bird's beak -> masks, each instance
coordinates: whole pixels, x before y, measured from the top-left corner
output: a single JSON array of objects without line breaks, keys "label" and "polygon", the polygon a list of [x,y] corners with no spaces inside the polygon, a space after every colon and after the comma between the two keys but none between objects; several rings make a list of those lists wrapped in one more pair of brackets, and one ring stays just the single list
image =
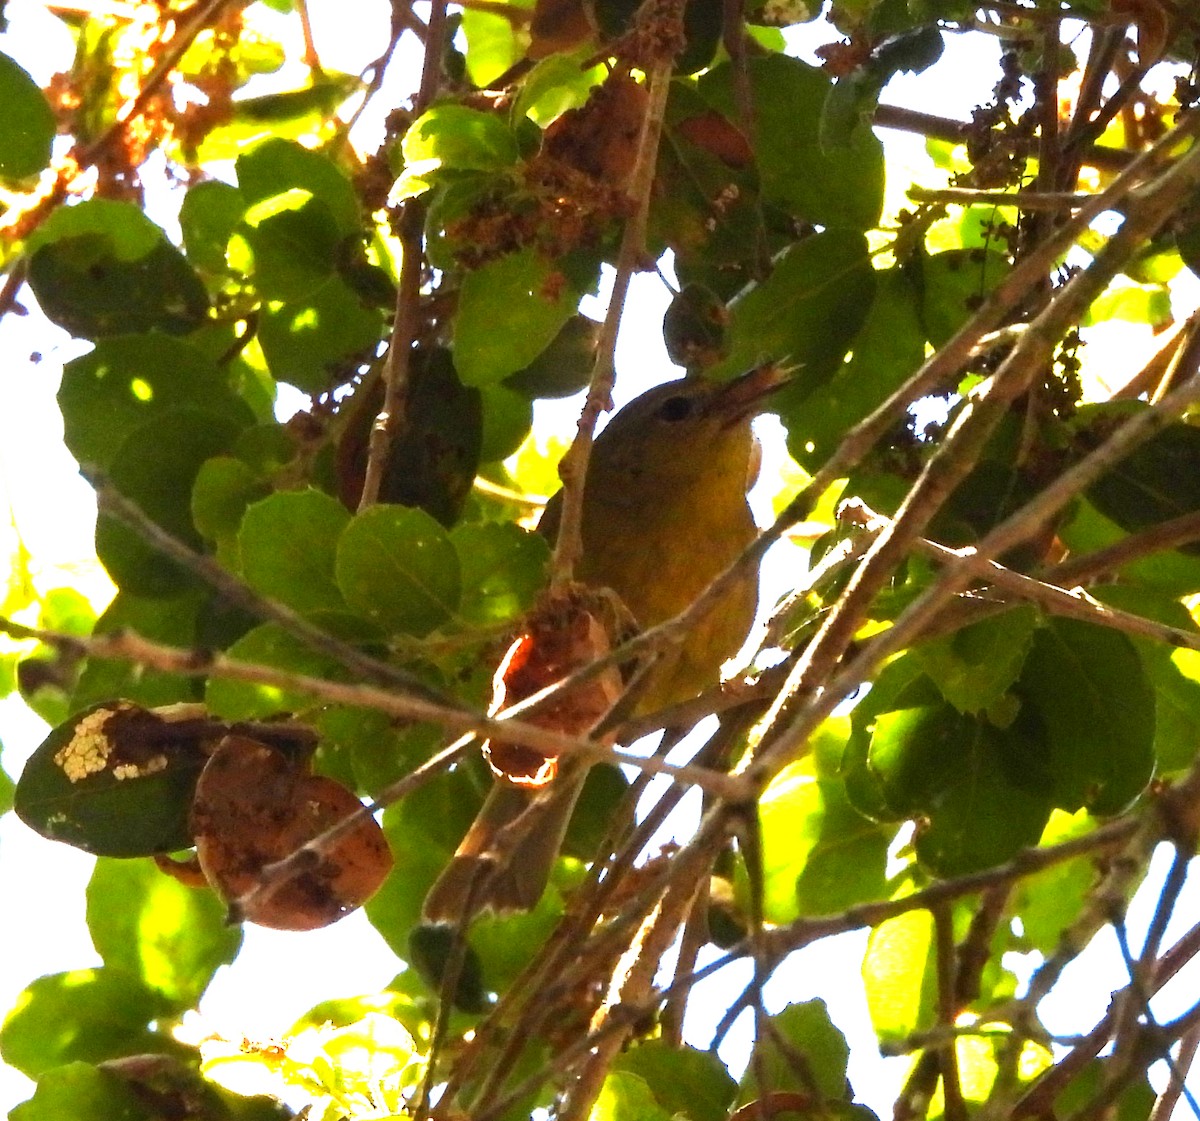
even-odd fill
[{"label": "bird's beak", "polygon": [[751,370],[726,383],[712,401],[711,409],[722,416],[724,428],[732,425],[763,410],[764,399],[789,381],[792,369],[778,363],[768,363]]}]

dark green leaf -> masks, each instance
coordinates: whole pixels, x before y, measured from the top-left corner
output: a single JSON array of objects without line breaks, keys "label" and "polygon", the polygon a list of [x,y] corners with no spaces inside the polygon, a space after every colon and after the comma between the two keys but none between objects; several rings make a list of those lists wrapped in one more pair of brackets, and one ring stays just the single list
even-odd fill
[{"label": "dark green leaf", "polygon": [[204,287],[181,254],[167,240],[163,232],[136,205],[96,197],[74,206],[57,208],[29,238],[30,282],[44,311],[63,326],[85,337],[129,333],[157,328],[173,333],[184,333],[202,320],[208,305]]},{"label": "dark green leaf", "polygon": [[52,143],[56,130],[56,120],[44,94],[24,69],[6,55],[0,53],[0,102],[5,108],[0,117],[0,179],[12,181],[36,175],[49,164]]},{"label": "dark green leaf", "polygon": [[523,530],[511,523],[465,523],[452,529],[450,537],[458,557],[461,576],[462,597],[458,611],[462,618],[471,623],[486,627],[509,622],[520,617],[532,604],[544,581],[545,569],[550,553],[549,545],[540,535]]},{"label": "dark green leaf", "polygon": [[295,188],[249,207],[239,234],[249,246],[253,257],[252,280],[261,295],[268,300],[296,302],[310,300],[335,271],[340,234],[330,207],[306,190]]},{"label": "dark green leaf", "polygon": [[193,406],[228,416],[241,426],[251,424],[253,417],[247,405],[232,391],[226,374],[214,362],[188,343],[157,333],[116,336],[100,340],[91,352],[66,364],[57,398],[64,418],[64,440],[72,453],[81,463],[107,469],[121,444],[136,429],[178,406]]},{"label": "dark green leaf", "polygon": [[825,381],[786,412],[789,451],[805,469],[814,470],[824,463],[852,425],[866,417],[919,368],[925,355],[925,332],[918,318],[918,298],[902,269],[893,268],[876,272],[875,294],[861,329],[854,337],[851,356]]},{"label": "dark green leaf", "polygon": [[240,190],[232,185],[213,180],[199,183],[188,190],[181,205],[180,220],[184,248],[188,256],[197,267],[207,272],[220,275],[227,271],[226,254],[229,240],[241,220],[246,208],[246,202]]},{"label": "dark green leaf", "polygon": [[72,1062],[47,1071],[40,1077],[33,1097],[15,1107],[9,1114],[10,1121],[64,1121],[67,1117],[74,1121],[159,1121],[160,1117],[119,1077],[85,1062]]},{"label": "dark green leaf", "polygon": [[[242,424],[228,416],[188,407],[168,409],[129,434],[119,447],[109,466],[108,481],[162,528],[183,543],[197,548],[202,542],[190,519],[190,497],[196,476],[205,461],[230,449]],[[134,530],[104,514],[98,519],[96,533],[97,554],[121,589],[143,596],[173,595],[187,586],[191,577],[144,541]]]},{"label": "dark green leaf", "polygon": [[670,1121],[670,1115],[658,1102],[646,1081],[635,1073],[613,1069],[606,1077],[591,1113],[591,1121]]},{"label": "dark green leaf", "polygon": [[1046,761],[1054,804],[1071,811],[1084,806],[1095,814],[1112,814],[1125,808],[1145,787],[1154,772],[1154,698],[1138,655],[1128,637],[1110,629],[1055,617],[1036,633],[1017,691],[1045,723],[1049,751]]},{"label": "dark green leaf", "polygon": [[318,394],[351,380],[361,362],[372,358],[384,332],[380,309],[366,306],[340,277],[332,276],[304,301],[269,305],[261,313],[258,338],[273,378],[287,382],[308,393]]},{"label": "dark green leaf", "polygon": [[1023,848],[1037,844],[1049,817],[1052,805],[1050,792],[1013,773],[1034,751],[1045,750],[1040,742],[1029,742],[1019,727],[1000,730],[980,721],[968,730],[970,738],[959,744],[959,757],[950,764],[951,780],[935,798],[917,832],[915,846],[918,858],[929,871],[943,878],[964,875],[1006,862]]},{"label": "dark green leaf", "polygon": [[351,519],[344,507],[329,495],[311,489],[277,493],[247,508],[238,537],[243,576],[254,589],[299,611],[344,610],[345,604],[336,584],[334,574],[337,538]]},{"label": "dark green leaf", "polygon": [[728,1116],[737,1088],[735,1081],[714,1053],[689,1047],[672,1048],[661,1040],[649,1040],[620,1054],[613,1066],[613,1070],[633,1073],[644,1081],[659,1106],[673,1117],[683,1116],[692,1121],[723,1121]]},{"label": "dark green leaf", "polygon": [[198,533],[204,538],[217,544],[218,554],[234,571],[240,568],[236,545],[236,537],[246,510],[250,504],[269,496],[269,485],[241,459],[230,456],[218,456],[205,461],[196,477],[191,497],[191,516]]},{"label": "dark green leaf", "polygon": [[[332,680],[344,679],[345,672],[339,663],[315,651],[275,623],[267,623],[253,629],[226,650],[228,657],[247,663]],[[313,706],[313,697],[301,691],[285,689],[278,686],[214,677],[208,681],[205,697],[210,712],[215,716],[230,720],[266,719],[284,713],[299,712]]]},{"label": "dark green leaf", "polygon": [[181,738],[166,720],[129,703],[109,701],[81,712],[53,730],[29,759],[17,785],[14,808],[21,820],[40,834],[98,855],[129,857],[174,851],[191,846],[188,816],[192,795],[205,759],[194,738]]},{"label": "dark green leaf", "polygon": [[[421,508],[447,527],[457,522],[476,476],[482,436],[481,395],[479,390],[462,386],[447,351],[439,347],[412,352],[402,422],[392,437],[380,482],[378,501]],[[337,448],[338,494],[349,509],[358,508],[369,455],[370,434],[384,402],[382,379],[370,378],[360,386],[345,407],[347,415]]]},{"label": "dark green leaf", "polygon": [[551,263],[530,248],[502,256],[467,274],[461,289],[454,339],[454,364],[463,382],[471,387],[493,384],[530,365],[548,347],[575,311],[580,297]]},{"label": "dark green leaf", "polygon": [[456,171],[469,170],[498,171],[513,165],[518,157],[517,139],[502,116],[456,104],[441,104],[427,110],[406,132],[401,145],[405,168],[397,188],[401,195],[419,194],[431,185],[430,177],[443,170]]},{"label": "dark green leaf", "polygon": [[187,887],[158,870],[149,860],[119,860],[99,858],[87,889],[87,922],[94,944],[105,965],[135,977],[180,1010],[193,1006],[207,987],[217,967],[234,959],[242,942],[241,928],[226,923],[226,907],[209,890]]},{"label": "dark green leaf", "polygon": [[480,389],[482,408],[482,429],[480,455],[480,463],[492,463],[506,458],[517,451],[530,431],[533,417],[533,403],[523,394],[508,388],[504,385],[489,385]]},{"label": "dark green leaf", "polygon": [[268,139],[237,159],[236,169],[241,192],[248,206],[295,189],[305,190],[329,208],[339,233],[344,236],[359,233],[361,224],[359,203],[351,182],[332,160],[323,154],[288,140]]},{"label": "dark green leaf", "polygon": [[[831,1022],[824,1000],[815,1000],[792,1004],[770,1019],[776,1032],[759,1038],[755,1045],[755,1052],[740,1083],[736,1101],[740,1106],[775,1091],[811,1092],[812,1088],[804,1073],[810,1075],[818,1092],[828,1099],[839,1100],[849,1098],[846,1074],[849,1052],[843,1033]],[[793,1058],[799,1056],[803,1068],[798,1070]]]},{"label": "dark green leaf", "polygon": [[[71,706],[75,712],[114,697],[122,697],[149,707],[199,699],[199,685],[195,678],[172,674],[125,662],[96,659],[87,662],[78,682]],[[153,641],[185,648],[195,645],[197,616],[206,599],[202,592],[192,591],[176,597],[142,598],[120,591],[96,623],[95,634],[100,635],[129,630]]]},{"label": "dark green leaf", "polygon": [[[1186,424],[1175,424],[1161,431],[1137,448],[1087,490],[1087,497],[1099,511],[1131,533],[1175,517],[1200,510],[1200,429]],[[1184,552],[1200,553],[1200,545],[1193,543],[1181,547]]]},{"label": "dark green leaf", "polygon": [[947,701],[962,713],[978,713],[987,709],[1002,698],[1019,676],[1037,624],[1037,613],[1031,606],[1023,606],[958,630],[949,635],[920,644],[914,652],[922,668],[935,683]]},{"label": "dark green leaf", "polygon": [[864,238],[854,232],[833,230],[800,241],[777,261],[772,275],[732,305],[728,356],[709,372],[716,378],[732,376],[767,361],[776,360],[798,367],[791,383],[777,395],[779,412],[786,421],[791,410],[803,408],[804,397],[836,372],[869,310],[874,290],[874,278]]},{"label": "dark green leaf", "polygon": [[374,506],[357,514],[337,540],[336,581],[347,603],[362,616],[381,627],[385,632],[424,635],[450,619],[459,606],[461,583],[459,561],[455,548],[440,525],[424,511],[396,506]]},{"label": "dark green leaf", "polygon": [[[830,86],[829,79],[819,70],[795,58],[776,54],[749,58],[747,67],[756,114],[756,148],[764,198],[786,207],[793,215],[819,225],[869,229],[878,221],[883,199],[883,161],[881,144],[870,128],[860,128],[843,147],[827,151],[820,141],[820,118]],[[699,78],[700,94],[731,120],[738,120],[735,72],[732,65],[726,62]]]},{"label": "dark green leaf", "polygon": [[[455,952],[455,941],[458,935],[454,927],[444,924],[421,924],[413,928],[409,941],[409,960],[430,988],[440,994],[447,991],[447,968]],[[453,989],[448,993],[448,998],[455,1008],[468,1013],[477,1014],[483,1011],[487,1004],[480,964],[476,952],[469,945],[464,947]]]},{"label": "dark green leaf", "polygon": [[587,387],[594,364],[600,329],[600,324],[579,313],[569,318],[546,348],[526,367],[509,376],[504,383],[506,387],[531,398],[556,398],[570,396]]},{"label": "dark green leaf", "polygon": [[976,249],[965,249],[920,256],[906,266],[920,295],[922,321],[928,338],[935,347],[943,345],[977,309],[984,298],[1004,277],[1011,268],[1007,260],[1001,253]]},{"label": "dark green leaf", "polygon": [[167,1035],[155,1031],[147,1025],[171,1012],[171,1004],[147,988],[136,977],[117,970],[105,968],[79,970],[40,977],[24,990],[0,1031],[0,1058],[33,1078],[53,1069],[77,1061],[94,1063],[122,1055],[183,1050]]}]

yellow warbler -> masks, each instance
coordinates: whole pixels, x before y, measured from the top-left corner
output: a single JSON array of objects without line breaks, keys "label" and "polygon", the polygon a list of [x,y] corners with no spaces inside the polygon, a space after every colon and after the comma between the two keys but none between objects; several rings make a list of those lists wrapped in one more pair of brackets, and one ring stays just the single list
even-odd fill
[{"label": "yellow warbler", "polygon": [[[769,393],[783,383],[783,373],[770,365],[723,384],[693,378],[652,388],[619,411],[595,441],[584,486],[581,557],[575,575],[583,584],[614,590],[642,628],[658,625],[683,611],[752,541],[756,530],[746,498],[758,458],[750,423]],[[423,915],[428,922],[453,922],[486,906],[498,911],[529,909],[540,899],[588,767],[568,759],[557,779],[544,790],[530,791],[499,779],[456,854],[425,900]],[[664,653],[650,671],[636,710],[641,714],[688,699],[718,681],[721,664],[739,650],[755,617],[758,573],[748,572],[679,645]],[[560,506],[555,495],[538,528],[548,535],[557,535]]]}]

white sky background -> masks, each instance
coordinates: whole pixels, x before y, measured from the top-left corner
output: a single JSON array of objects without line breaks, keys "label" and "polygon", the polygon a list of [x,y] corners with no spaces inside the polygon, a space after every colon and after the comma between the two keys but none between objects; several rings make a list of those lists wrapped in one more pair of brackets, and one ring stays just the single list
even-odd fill
[{"label": "white sky background", "polygon": [[[86,349],[33,311],[27,318],[10,314],[0,321],[0,557],[9,555],[12,535],[3,510],[10,505],[13,523],[35,559],[35,580],[40,591],[71,583],[102,602],[107,582],[93,555],[94,499],[61,442],[62,427],[54,396],[63,363]],[[381,990],[395,974],[398,962],[360,912],[323,931],[291,935],[247,926],[245,947],[234,967],[221,970],[201,1005],[207,1028],[234,1039],[245,1035],[260,1042],[278,1037],[317,1000]],[[0,818],[0,896],[7,904],[0,947],[0,1017],[30,980],[43,974],[100,964],[84,924],[83,893],[93,861],[74,849],[42,840],[9,814]],[[796,956],[777,972],[766,990],[769,1009],[822,995],[851,1044],[851,1080],[860,1099],[887,1116],[908,1065],[907,1060],[878,1060],[861,992],[859,969],[865,934],[827,941]],[[931,112],[960,112],[988,100],[996,76],[996,43],[975,36],[948,42],[947,58],[923,76],[893,80],[886,100]],[[669,294],[654,275],[636,278],[617,347],[617,404],[678,373],[667,360],[660,329]],[[316,45],[328,69],[357,73],[378,53],[389,37],[385,4],[356,0],[310,0]],[[40,82],[71,63],[71,39],[38,0],[9,0],[10,36],[0,36],[0,50],[11,52]],[[1110,991],[1121,983],[1120,960],[1111,941],[1070,970],[1078,979],[1044,1006],[1050,1030],[1072,1031],[1104,1014]],[[4,769],[14,778],[47,729],[17,697],[0,702],[0,740]],[[703,1047],[730,996],[742,990],[749,965],[730,969],[706,985],[689,1016],[689,1036]],[[890,162],[899,156],[920,169],[923,183],[939,184],[918,137],[883,131]],[[5,1112],[32,1090],[29,1080],[0,1063],[0,1108]],[[1089,363],[1102,353],[1114,371],[1138,369],[1136,354],[1108,338],[1085,355]],[[1182,1011],[1198,977],[1194,970],[1178,979],[1155,1010],[1163,1018]],[[538,424],[569,433],[579,405],[558,402],[538,408]],[[392,67],[399,91],[380,100],[398,104],[415,84],[420,64],[414,51],[403,67]],[[802,56],[832,36],[827,24],[798,29],[794,39]],[[769,604],[787,579],[786,560],[767,569],[763,600]],[[731,1036],[724,1058],[743,1061],[750,1025],[746,1019]],[[778,422],[763,425],[769,451],[764,479],[778,462]],[[1148,331],[1125,332],[1134,352],[1149,345]],[[1193,884],[1176,914],[1200,912]],[[770,494],[755,495],[758,520],[768,520]],[[1139,903],[1134,927],[1144,929],[1149,904]],[[272,20],[298,40],[297,20]],[[604,312],[601,301],[589,301],[584,310],[598,319]]]}]

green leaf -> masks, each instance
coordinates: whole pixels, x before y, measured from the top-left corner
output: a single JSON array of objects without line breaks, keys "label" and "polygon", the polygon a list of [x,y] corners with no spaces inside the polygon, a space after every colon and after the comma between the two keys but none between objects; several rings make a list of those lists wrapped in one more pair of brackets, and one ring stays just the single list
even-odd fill
[{"label": "green leaf", "polygon": [[411,931],[418,925],[423,898],[469,828],[484,799],[484,791],[491,781],[480,761],[471,766],[461,767],[421,786],[385,811],[382,825],[395,863],[382,888],[364,906],[368,919],[396,954],[406,959]]},{"label": "green leaf", "polygon": [[520,617],[532,604],[543,583],[551,548],[543,538],[511,523],[465,523],[454,528],[450,535],[460,566],[462,593],[458,614],[468,622],[487,627],[509,622]]},{"label": "green leaf", "polygon": [[355,516],[336,543],[336,581],[346,602],[357,612],[389,633],[425,635],[450,619],[459,606],[461,582],[459,560],[453,544],[440,525],[424,511],[396,506],[373,506]]},{"label": "green leaf", "polygon": [[343,236],[360,233],[361,215],[356,193],[349,179],[333,161],[326,156],[292,141],[270,138],[239,157],[236,162],[236,170],[241,193],[248,206],[298,188],[308,192],[328,207],[339,233]]},{"label": "green leaf", "polygon": [[919,644],[914,652],[925,673],[933,680],[948,702],[963,713],[980,713],[1000,700],[1019,677],[1038,622],[1037,612],[1033,607],[1026,605],[960,629],[949,635]]},{"label": "green leaf", "polygon": [[672,1117],[685,1117],[692,1121],[726,1121],[737,1090],[737,1084],[714,1053],[690,1047],[671,1047],[661,1040],[651,1039],[621,1053],[613,1064],[613,1071],[635,1074],[646,1084],[658,1105]]},{"label": "green leaf", "polygon": [[464,385],[481,386],[495,383],[528,366],[546,349],[576,310],[579,296],[569,284],[562,284],[562,274],[533,249],[524,249],[496,259],[467,274],[461,288],[454,340],[454,364]]},{"label": "green leaf", "polygon": [[39,1079],[32,1098],[14,1107],[9,1114],[10,1121],[62,1121],[66,1118],[76,1121],[158,1121],[161,1116],[154,1111],[120,1077],[85,1062],[72,1062],[44,1072]]},{"label": "green leaf", "polygon": [[[229,657],[244,662],[330,680],[345,679],[345,670],[340,664],[310,648],[277,624],[267,623],[253,629],[230,646],[226,652]],[[266,719],[284,713],[300,712],[313,706],[313,697],[301,691],[285,689],[275,685],[213,677],[208,680],[205,697],[209,711],[215,716],[230,720]]]},{"label": "green leaf", "polygon": [[978,721],[971,729],[971,738],[960,745],[960,758],[950,766],[951,782],[939,793],[918,830],[915,843],[916,854],[924,867],[941,878],[963,875],[1001,864],[1015,856],[1021,849],[1038,843],[1051,812],[1051,793],[1021,775],[1013,775],[1023,760],[1044,747],[1041,742],[1028,740],[1016,726],[1004,731]]},{"label": "green leaf", "polygon": [[893,36],[873,48],[869,59],[850,74],[841,76],[831,89],[824,105],[820,125],[820,139],[827,150],[841,148],[853,140],[861,127],[870,127],[880,94],[889,80],[900,71],[919,73],[935,63],[943,52],[943,40],[937,27],[925,25]]},{"label": "green leaf", "polygon": [[1123,277],[1118,277],[1101,296],[1094,300],[1082,322],[1081,326],[1091,326],[1097,323],[1113,320],[1152,325],[1156,330],[1171,322],[1171,290],[1164,284],[1136,284]]},{"label": "green leaf", "polygon": [[227,249],[230,238],[242,219],[246,209],[246,201],[239,189],[232,185],[213,180],[196,184],[187,191],[180,209],[180,223],[184,248],[189,259],[200,269],[219,275],[227,271]]},{"label": "green leaf", "polygon": [[[1175,424],[1162,430],[1138,447],[1088,489],[1087,497],[1100,512],[1129,532],[1136,532],[1156,524],[1200,509],[1200,429],[1188,424]],[[1181,545],[1181,552],[1200,553],[1200,543]]]},{"label": "green leaf", "polygon": [[110,968],[76,970],[40,977],[23,991],[0,1029],[0,1058],[34,1079],[58,1066],[79,1061],[93,1063],[124,1055],[183,1050],[170,1037],[147,1026],[172,1012],[171,1005],[160,995],[146,988],[136,977]]},{"label": "green leaf", "polygon": [[1154,772],[1155,700],[1138,656],[1129,638],[1113,630],[1056,617],[1036,633],[1017,691],[1045,723],[1049,751],[1046,760],[1054,803],[1069,812],[1085,806],[1094,814],[1118,813],[1142,792]]},{"label": "green leaf", "polygon": [[812,1088],[796,1069],[788,1050],[802,1056],[807,1071],[811,1074],[817,1090],[827,1099],[844,1100],[849,1097],[846,1075],[849,1051],[842,1033],[830,1020],[824,1000],[815,999],[805,1002],[792,1004],[770,1019],[775,1031],[759,1038],[739,1087],[736,1104],[744,1105],[763,1095],[778,1091],[810,1092]]},{"label": "green leaf", "polygon": [[460,170],[500,171],[516,163],[519,153],[516,137],[502,116],[456,104],[448,103],[434,106],[415,121],[405,134],[401,146],[405,167],[395,189],[402,198],[421,193],[431,185],[430,176],[442,170]]},{"label": "green leaf", "polygon": [[762,844],[764,916],[769,922],[783,924],[803,915],[833,913],[883,894],[889,833],[857,812],[847,801],[842,781],[816,775],[811,757],[788,766],[772,782],[758,802]]},{"label": "green leaf", "polygon": [[[197,548],[202,542],[190,518],[190,497],[196,476],[206,460],[230,449],[243,425],[227,415],[186,407],[168,409],[130,433],[120,445],[109,466],[108,480],[120,493],[138,505],[148,517],[182,543]],[[149,596],[173,595],[188,585],[192,577],[144,541],[133,529],[104,514],[97,520],[96,553],[118,585],[135,594]]]},{"label": "green leaf", "polygon": [[206,759],[193,738],[180,738],[168,721],[127,702],[107,701],[84,710],[52,730],[26,763],[15,792],[15,811],[24,823],[42,835],[98,855],[128,857],[175,851],[192,845],[188,814],[195,785]]},{"label": "green leaf", "polygon": [[493,463],[507,458],[518,450],[531,430],[533,415],[533,405],[526,396],[503,385],[489,385],[480,389],[482,408],[482,431],[479,457],[481,463]]},{"label": "green leaf", "polygon": [[[1073,860],[1060,862],[1030,877],[1023,877],[1017,884],[1014,894],[1013,911],[1020,918],[1023,937],[1034,949],[1047,956],[1059,947],[1064,933],[1075,920],[1096,883],[1097,873],[1093,862],[1085,855]],[[1059,844],[1087,834],[1095,828],[1097,822],[1083,811],[1070,815],[1060,811],[1054,811],[1040,841],[1044,846]]]},{"label": "green leaf", "polygon": [[[477,474],[482,434],[481,390],[462,386],[446,349],[428,348],[411,352],[403,420],[397,427],[390,443],[380,482],[378,502],[420,507],[446,527],[458,520]],[[384,401],[383,380],[373,377],[364,382],[345,406],[346,421],[337,446],[338,495],[349,509],[358,508],[369,455],[370,435]]]},{"label": "green leaf", "polygon": [[925,332],[918,316],[918,297],[904,271],[895,267],[876,272],[875,294],[862,327],[854,338],[851,355],[829,378],[805,397],[802,404],[787,410],[788,449],[802,466],[812,471],[824,463],[850,427],[870,414],[922,364],[925,352]]},{"label": "green leaf", "polygon": [[881,1045],[900,1043],[910,1038],[913,1033],[931,1025],[935,1014],[937,986],[933,917],[927,910],[914,910],[883,922],[871,931],[862,967],[865,994],[872,1023]]},{"label": "green leaf", "polygon": [[777,360],[798,367],[791,382],[775,398],[785,424],[792,412],[804,409],[806,395],[836,372],[865,318],[874,294],[874,275],[863,236],[852,232],[834,229],[800,241],[777,260],[771,275],[731,306],[728,356],[709,372],[716,379],[734,376],[766,361]]},{"label": "green leaf", "polygon": [[[822,226],[870,229],[877,223],[882,207],[884,178],[882,146],[870,128],[859,128],[842,148],[828,149],[820,142],[820,118],[832,83],[820,70],[794,58],[774,54],[749,59],[747,68],[756,115],[756,151],[764,198],[784,207],[795,216]],[[735,70],[730,63],[722,63],[701,77],[698,84],[701,95],[731,120],[738,120]]]},{"label": "green leaf", "polygon": [[671,1116],[658,1102],[644,1079],[635,1074],[620,1070],[612,1070],[607,1076],[589,1116],[589,1121],[670,1121]]},{"label": "green leaf", "polygon": [[252,281],[265,299],[296,302],[310,299],[336,271],[339,234],[330,206],[300,187],[293,189],[255,204],[248,209],[238,232],[249,246],[253,257]]},{"label": "green leaf", "polygon": [[72,453],[81,463],[107,469],[124,440],[139,427],[160,417],[169,409],[190,405],[227,416],[243,427],[254,421],[249,407],[232,391],[227,376],[216,363],[190,344],[160,333],[116,336],[100,340],[91,352],[66,364],[57,399],[64,418],[64,440]]},{"label": "green leaf", "polygon": [[350,515],[340,503],[322,492],[310,489],[277,493],[247,508],[238,537],[243,576],[255,590],[299,611],[344,610],[345,604],[334,577],[337,538],[350,521]]},{"label": "green leaf", "polygon": [[318,394],[349,381],[356,374],[359,363],[372,357],[384,333],[384,319],[379,308],[366,306],[340,277],[332,276],[305,300],[285,303],[271,303],[261,313],[258,338],[272,376],[311,394]]},{"label": "green leaf", "polygon": [[218,456],[204,462],[197,474],[191,497],[191,514],[194,525],[202,537],[217,544],[219,556],[235,571],[241,568],[237,553],[237,534],[246,510],[250,504],[269,496],[269,485],[243,460],[229,456]]},{"label": "green leaf", "polygon": [[[467,41],[466,62],[469,76],[475,86],[482,89],[492,88],[490,83],[524,55],[525,46],[512,19],[470,6],[463,11],[462,31]],[[520,0],[512,5],[516,8],[532,8],[532,0]]]},{"label": "green leaf", "polygon": [[182,254],[166,240],[164,233],[133,204],[97,198],[56,210],[30,239],[29,281],[42,309],[49,318],[78,336],[89,338],[159,329],[170,334],[184,334],[200,323],[207,313],[208,299],[204,286]]},{"label": "green leaf", "polygon": [[915,257],[906,267],[920,296],[922,322],[929,340],[936,347],[943,345],[977,309],[982,300],[1008,273],[1010,266],[1006,258],[998,252],[975,249],[962,249]]},{"label": "green leaf", "polygon": [[585,105],[594,87],[605,78],[606,71],[601,67],[584,68],[576,55],[556,52],[538,60],[521,83],[510,114],[515,121],[527,116],[544,128],[564,112]]},{"label": "green leaf", "polygon": [[549,344],[529,365],[508,377],[503,385],[530,398],[556,398],[570,396],[586,388],[594,365],[601,325],[588,317],[578,314],[569,318]]},{"label": "green leaf", "polygon": [[[85,665],[72,698],[72,709],[79,711],[114,697],[121,697],[148,707],[199,699],[199,686],[195,678],[168,673],[119,661],[91,659]],[[128,630],[150,640],[178,647],[191,647],[196,643],[198,614],[205,599],[203,593],[190,591],[176,597],[142,598],[120,591],[96,623],[94,634],[102,635]]]},{"label": "green leaf", "polygon": [[0,102],[5,108],[0,118],[0,179],[12,181],[34,176],[49,165],[52,142],[56,132],[56,121],[52,110],[43,92],[23,68],[5,54],[0,54]]},{"label": "green leaf", "polygon": [[0,768],[0,815],[7,812],[13,808],[13,797],[15,789],[15,785],[4,770]]},{"label": "green leaf", "polygon": [[135,977],[181,1010],[193,1006],[207,987],[216,969],[235,958],[242,942],[241,928],[226,923],[226,908],[211,891],[185,886],[157,869],[150,861],[102,859],[98,860],[87,889],[87,922],[94,944],[105,965]]}]

